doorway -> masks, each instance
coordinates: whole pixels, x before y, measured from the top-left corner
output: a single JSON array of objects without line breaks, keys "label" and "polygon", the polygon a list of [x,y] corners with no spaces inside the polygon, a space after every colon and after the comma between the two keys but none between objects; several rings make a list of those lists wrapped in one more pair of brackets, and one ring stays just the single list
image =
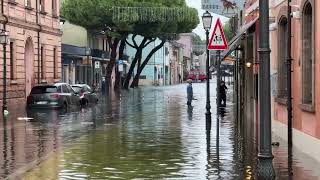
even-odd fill
[{"label": "doorway", "polygon": [[34,48],[33,43],[31,38],[28,38],[26,42],[25,49],[25,96],[26,98],[29,94],[34,84],[34,77],[33,73],[34,65]]}]

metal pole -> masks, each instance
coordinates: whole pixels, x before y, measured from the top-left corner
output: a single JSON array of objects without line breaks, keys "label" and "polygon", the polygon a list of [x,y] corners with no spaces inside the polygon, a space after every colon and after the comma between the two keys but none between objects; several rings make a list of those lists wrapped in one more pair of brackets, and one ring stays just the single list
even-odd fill
[{"label": "metal pole", "polygon": [[217,108],[217,125],[216,129],[217,139],[219,139],[219,123],[220,107],[221,98],[220,95],[220,86],[221,82],[220,71],[220,62],[221,64],[220,55],[220,50],[218,50],[217,53],[217,81],[216,94],[217,92],[217,100],[216,104]]},{"label": "metal pole", "polygon": [[234,83],[236,95],[236,118],[238,121],[239,116],[238,118],[239,115],[238,112],[239,114],[239,100],[238,85],[238,66],[239,54],[237,49],[236,51],[236,55],[235,70],[235,81]]},{"label": "metal pole", "polygon": [[7,78],[6,76],[7,72],[6,65],[7,67],[6,62],[6,43],[4,43],[3,46],[3,55],[4,59],[3,66],[3,114],[4,116],[4,111],[7,110],[7,100],[6,96],[7,88],[7,84],[6,82]]},{"label": "metal pole", "polygon": [[[207,57],[206,62],[206,70],[207,78],[206,85],[207,90],[206,105],[206,132],[211,131],[211,115],[210,108],[211,110],[210,99],[210,80],[209,61],[209,50],[207,47],[206,53]],[[209,30],[206,30],[206,43],[208,46],[209,42]]]},{"label": "metal pole", "polygon": [[259,87],[260,95],[260,135],[259,152],[258,156],[259,160],[258,167],[258,179],[275,179],[275,173],[272,161],[273,159],[271,144],[271,103],[270,80],[270,55],[269,30],[269,0],[259,0],[260,20],[259,24],[260,24],[259,30],[260,30],[259,50],[260,66],[259,70],[260,78],[260,89]]},{"label": "metal pole", "polygon": [[220,52],[218,49],[217,54],[217,58],[216,56],[217,62],[217,68],[216,66],[217,74],[217,86],[216,90],[217,96],[217,103],[216,101],[217,107],[217,113],[219,116],[220,104],[220,98],[221,100],[220,93],[220,87],[221,81],[220,62]]},{"label": "metal pole", "polygon": [[288,121],[288,146],[289,148],[292,147],[292,92],[291,83],[292,85],[291,78],[291,64],[292,60],[291,53],[291,5],[290,7],[291,0],[288,0],[288,27],[288,39],[287,60],[287,98],[287,103]]}]

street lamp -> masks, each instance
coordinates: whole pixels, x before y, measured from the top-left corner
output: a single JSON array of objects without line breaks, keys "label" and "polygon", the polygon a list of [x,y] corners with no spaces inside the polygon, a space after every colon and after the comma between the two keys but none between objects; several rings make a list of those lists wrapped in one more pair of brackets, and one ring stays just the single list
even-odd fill
[{"label": "street lamp", "polygon": [[246,66],[247,68],[251,68],[252,67],[252,63],[250,62],[246,62]]},{"label": "street lamp", "polygon": [[[206,53],[206,73],[207,79],[206,84],[207,88],[206,107],[206,130],[207,132],[211,131],[211,115],[210,108],[211,110],[210,101],[210,85],[209,80],[210,82],[209,62],[209,50],[207,47]],[[212,23],[212,15],[207,11],[202,15],[203,26],[206,32],[206,44],[208,47],[209,41],[209,31],[211,27]]]},{"label": "street lamp", "polygon": [[[92,65],[90,61],[91,49],[87,47],[85,50],[85,54],[87,58],[86,59],[86,65],[90,65],[92,68]],[[87,84],[93,84],[89,82],[91,80],[87,77],[86,79],[87,83],[86,81]],[[90,74],[90,70],[88,67],[87,70],[86,70],[88,74]]]},{"label": "street lamp", "polygon": [[273,158],[271,144],[271,103],[270,80],[270,53],[269,26],[269,0],[259,0],[259,9],[260,13],[259,22],[260,27],[259,28],[260,32],[259,49],[258,49],[260,60],[259,75],[260,79],[259,95],[260,93],[260,134],[259,149],[258,160],[259,158],[258,167],[258,179],[275,179],[275,173],[272,161],[273,161]]},{"label": "street lamp", "polygon": [[0,42],[3,46],[3,77],[3,111],[2,109],[3,115],[5,115],[5,111],[7,111],[7,106],[6,89],[6,71],[6,47],[9,42],[9,32],[2,30],[0,33]]}]

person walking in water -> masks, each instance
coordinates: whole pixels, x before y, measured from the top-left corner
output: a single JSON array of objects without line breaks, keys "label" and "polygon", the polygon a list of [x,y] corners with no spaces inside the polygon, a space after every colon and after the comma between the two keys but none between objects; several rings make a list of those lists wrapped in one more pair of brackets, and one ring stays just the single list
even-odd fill
[{"label": "person walking in water", "polygon": [[[220,88],[220,98],[221,96],[220,101],[220,106],[221,104],[224,108],[226,105],[226,91],[228,88],[226,86],[224,81],[221,81]],[[223,100],[223,105],[222,103]]]},{"label": "person walking in water", "polygon": [[193,92],[192,81],[193,80],[189,79],[186,81],[188,82],[187,91],[187,105],[190,106],[191,106],[191,105],[193,98]]}]

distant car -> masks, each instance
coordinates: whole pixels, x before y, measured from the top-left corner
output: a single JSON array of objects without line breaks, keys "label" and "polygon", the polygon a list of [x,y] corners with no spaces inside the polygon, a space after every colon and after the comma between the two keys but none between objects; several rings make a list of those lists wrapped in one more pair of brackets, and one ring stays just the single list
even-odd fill
[{"label": "distant car", "polygon": [[90,103],[96,103],[98,102],[98,98],[94,91],[89,85],[83,84],[75,84],[77,85],[72,85],[72,88],[79,94],[80,98],[81,105],[88,105]]},{"label": "distant car", "polygon": [[206,80],[207,79],[206,75],[202,74],[200,74],[198,78],[201,82]]},{"label": "distant car", "polygon": [[78,94],[73,90],[69,84],[63,83],[56,83],[58,84],[48,85],[40,85],[33,87],[31,91],[29,96],[27,98],[27,107],[32,108],[61,108],[66,109],[71,106],[80,106],[80,98]]},{"label": "distant car", "polygon": [[200,80],[201,82],[206,80],[207,79],[206,75],[202,74],[201,74],[198,72],[190,72],[187,78],[193,80],[193,81],[197,81]]}]

